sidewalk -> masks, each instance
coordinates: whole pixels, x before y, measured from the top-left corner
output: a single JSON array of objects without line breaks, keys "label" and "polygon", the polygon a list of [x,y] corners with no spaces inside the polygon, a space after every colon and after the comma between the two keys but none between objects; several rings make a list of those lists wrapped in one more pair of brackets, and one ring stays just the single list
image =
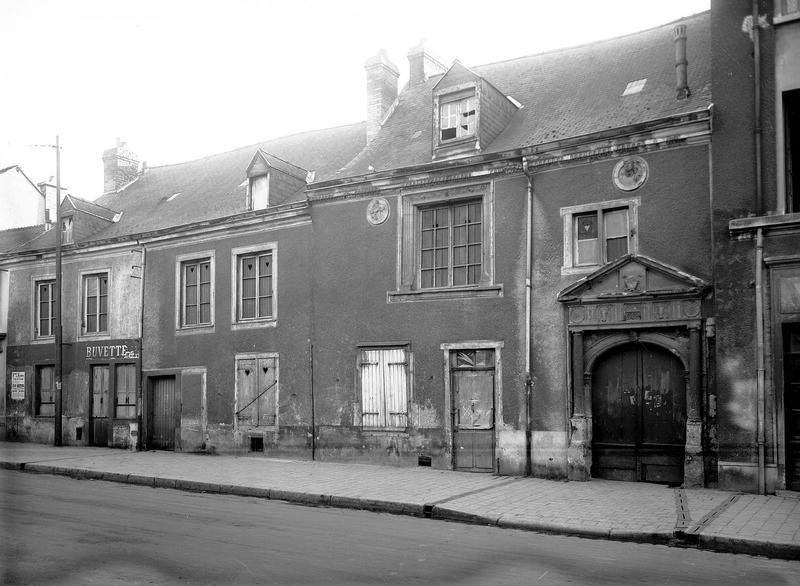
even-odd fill
[{"label": "sidewalk", "polygon": [[651,484],[593,480],[589,482],[562,482],[531,478],[504,477],[436,470],[429,468],[399,468],[374,465],[327,463],[250,457],[212,456],[169,452],[132,452],[105,448],[67,447],[0,442],[0,468],[185,490],[251,496],[309,504],[362,509],[577,536],[674,545],[692,545],[708,549],[800,560],[800,499],[782,496],[763,496],[706,489],[677,489]]}]

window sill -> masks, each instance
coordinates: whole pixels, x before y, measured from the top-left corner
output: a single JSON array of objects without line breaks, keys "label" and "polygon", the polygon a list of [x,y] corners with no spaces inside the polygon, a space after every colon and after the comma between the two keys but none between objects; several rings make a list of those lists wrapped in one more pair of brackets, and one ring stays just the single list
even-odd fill
[{"label": "window sill", "polygon": [[372,427],[361,427],[362,432],[373,433],[380,433],[382,434],[387,433],[408,434],[408,427],[400,428],[394,428]]},{"label": "window sill", "polygon": [[55,342],[55,338],[53,337],[43,337],[41,338],[35,338],[30,342],[33,344],[38,344],[42,345],[47,344],[54,344]]},{"label": "window sill", "polygon": [[189,326],[176,329],[176,335],[179,336],[199,334],[211,334],[215,333],[215,326],[212,324],[208,325],[196,326]]},{"label": "window sill", "polygon": [[483,285],[463,287],[451,287],[439,289],[432,289],[401,291],[393,291],[387,292],[387,303],[452,299],[489,298],[503,297],[503,288],[501,283],[496,285]]},{"label": "window sill", "polygon": [[99,333],[83,333],[78,336],[77,341],[87,341],[110,340],[111,338],[109,332],[101,332]]},{"label": "window sill", "polygon": [[268,319],[235,322],[231,324],[231,331],[265,328],[273,328],[277,326],[277,319],[272,318]]}]

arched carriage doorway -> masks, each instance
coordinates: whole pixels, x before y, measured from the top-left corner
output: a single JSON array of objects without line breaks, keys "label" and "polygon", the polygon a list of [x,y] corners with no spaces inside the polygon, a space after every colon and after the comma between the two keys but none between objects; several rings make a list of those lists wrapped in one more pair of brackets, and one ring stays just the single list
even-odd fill
[{"label": "arched carriage doorway", "polygon": [[619,480],[657,482],[679,484],[684,481],[684,459],[686,439],[686,371],[679,358],[667,350],[656,345],[637,341],[617,346],[607,351],[596,360],[592,376],[591,410],[592,416],[592,477]]}]

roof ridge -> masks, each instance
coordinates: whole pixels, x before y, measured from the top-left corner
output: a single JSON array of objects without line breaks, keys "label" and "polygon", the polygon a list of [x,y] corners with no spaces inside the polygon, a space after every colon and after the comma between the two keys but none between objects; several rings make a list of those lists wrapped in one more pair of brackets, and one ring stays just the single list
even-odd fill
[{"label": "roof ridge", "polygon": [[[188,160],[160,165],[147,166],[147,170],[157,169],[182,165],[196,163],[216,157],[247,149],[263,149],[263,144],[295,137],[308,134],[326,132],[348,127],[352,127],[365,124],[364,121],[351,123],[323,128],[296,132],[260,141],[246,145],[237,147],[224,151],[211,154]],[[280,158],[270,152],[265,150],[269,155]]]},{"label": "roof ridge", "polygon": [[615,36],[582,43],[565,47],[557,48],[544,51],[481,64],[472,66],[475,69],[537,57],[559,53],[615,41],[626,38],[631,37],[667,27],[687,20],[696,18],[710,13],[710,10],[700,12],[678,18],[669,22],[654,26],[647,29],[643,29]]},{"label": "roof ridge", "polygon": [[46,226],[45,222],[40,224],[33,224],[25,226],[21,226],[3,229],[4,230],[0,230],[0,235],[11,232],[15,231],[19,231],[28,230],[35,227],[42,226]]},{"label": "roof ridge", "polygon": [[101,204],[96,203],[93,201],[82,198],[71,194],[67,194],[66,198],[67,197],[90,205],[95,207],[100,208],[113,213],[119,213],[118,211],[107,207]]}]

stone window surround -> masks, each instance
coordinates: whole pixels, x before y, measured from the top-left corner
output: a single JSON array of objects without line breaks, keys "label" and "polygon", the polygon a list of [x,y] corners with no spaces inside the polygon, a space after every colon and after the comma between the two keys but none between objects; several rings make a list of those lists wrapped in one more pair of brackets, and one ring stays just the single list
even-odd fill
[{"label": "stone window surround", "polygon": [[[198,333],[214,333],[215,329],[215,291],[216,287],[215,280],[215,250],[206,250],[191,253],[176,255],[175,260],[175,329],[177,335],[182,335]],[[210,261],[210,321],[208,324],[190,325],[182,325],[182,289],[184,284],[183,277],[183,263],[190,261],[200,261],[207,259]]]},{"label": "stone window surround", "polygon": [[[278,316],[278,291],[277,287],[278,279],[278,259],[277,242],[272,241],[250,246],[232,248],[231,253],[231,329],[235,330],[259,328],[276,327]],[[238,319],[238,271],[239,257],[243,255],[270,251],[272,255],[272,313],[270,317],[242,320]],[[213,274],[212,276],[212,300],[213,298]],[[213,309],[212,311],[212,323],[213,321]]]}]

